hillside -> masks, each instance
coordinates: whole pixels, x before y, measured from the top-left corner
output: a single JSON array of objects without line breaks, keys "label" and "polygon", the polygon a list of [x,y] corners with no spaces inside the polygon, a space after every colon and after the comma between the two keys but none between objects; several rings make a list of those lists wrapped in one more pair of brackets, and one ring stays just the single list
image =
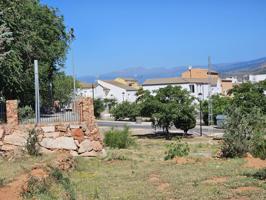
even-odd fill
[{"label": "hillside", "polygon": [[[98,79],[104,80],[113,79],[117,77],[132,77],[136,79],[141,83],[146,79],[155,78],[160,78],[178,76],[184,71],[187,70],[187,66],[178,66],[180,67],[164,68],[148,68],[142,67],[128,68],[123,70],[115,71],[103,74],[97,77],[95,76],[87,76],[79,77],[79,81],[90,82],[94,82]],[[250,74],[257,74],[266,73],[266,57],[262,58],[248,61],[230,63],[214,64],[212,65],[212,69],[217,71],[221,73],[222,77],[231,76],[237,76],[241,78],[243,75]],[[195,68],[207,68],[207,66],[202,65],[192,66]]]}]

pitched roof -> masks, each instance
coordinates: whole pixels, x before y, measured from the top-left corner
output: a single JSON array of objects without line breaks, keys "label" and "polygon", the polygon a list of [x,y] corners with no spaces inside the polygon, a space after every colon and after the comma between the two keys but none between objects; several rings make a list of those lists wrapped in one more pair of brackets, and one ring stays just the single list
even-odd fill
[{"label": "pitched roof", "polygon": [[119,87],[128,91],[137,91],[137,89],[130,86],[126,85],[114,80],[104,80],[104,82],[111,84],[115,86]]},{"label": "pitched roof", "polygon": [[80,82],[79,85],[81,89],[91,89],[93,86],[94,88],[98,85],[95,83],[90,83]]},{"label": "pitched roof", "polygon": [[[195,83],[204,84],[208,84],[209,79],[199,78],[186,78],[178,77],[175,77],[171,78],[166,78],[152,79],[148,79],[144,81],[143,86],[154,85],[167,85],[174,84]],[[217,80],[213,80],[212,78],[211,83],[212,85],[216,85],[217,84]]]}]

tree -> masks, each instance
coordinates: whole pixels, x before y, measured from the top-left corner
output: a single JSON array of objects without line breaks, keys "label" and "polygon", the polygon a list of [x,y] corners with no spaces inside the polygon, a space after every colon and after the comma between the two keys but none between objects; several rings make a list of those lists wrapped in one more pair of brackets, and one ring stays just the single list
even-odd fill
[{"label": "tree", "polygon": [[94,106],[94,114],[96,118],[99,118],[101,114],[105,109],[105,106],[104,101],[98,98],[96,100],[95,98],[93,102]]},{"label": "tree", "polygon": [[10,50],[8,50],[8,46],[11,42],[13,40],[12,33],[8,27],[7,27],[5,23],[2,19],[2,17],[3,13],[1,11],[0,13],[0,62],[4,60],[4,59],[10,52]]},{"label": "tree", "polygon": [[22,105],[30,104],[34,105],[34,81],[33,62],[35,59],[39,60],[40,92],[40,95],[44,98],[49,96],[50,90],[50,86],[53,82],[55,76],[64,64],[66,54],[73,35],[73,30],[67,32],[64,24],[64,20],[62,16],[58,15],[58,10],[54,9],[42,4],[37,0],[2,0],[0,3],[0,10],[3,12],[2,19],[12,34],[13,39],[11,44],[6,44],[5,46],[10,52],[1,63],[0,68],[0,85],[1,93],[8,99],[19,99]]},{"label": "tree", "polygon": [[175,124],[179,128],[180,128],[186,132],[192,127],[194,127],[195,118],[194,113],[195,115],[195,109],[192,104],[194,99],[187,90],[185,90],[178,86],[174,87],[168,86],[157,90],[154,96],[148,92],[141,97],[139,101],[140,107],[140,111],[141,113],[151,117],[154,127],[158,127],[163,129],[166,134],[166,139],[170,139],[169,129]]},{"label": "tree", "polygon": [[116,105],[116,106],[112,108],[110,112],[115,119],[115,120],[119,120],[123,119],[128,118],[131,120],[135,121],[137,116],[139,115],[139,109],[137,104],[135,103],[131,103],[127,101],[121,103]]},{"label": "tree", "polygon": [[[214,124],[217,124],[216,117],[216,116],[221,114],[225,114],[226,111],[231,104],[232,100],[230,97],[226,97],[218,95],[213,95],[209,98],[211,98],[212,104],[213,114],[213,118]],[[209,124],[208,119],[209,112],[208,111],[208,105],[210,100],[205,100],[202,104],[203,116],[203,120],[205,125],[207,125]]]},{"label": "tree", "polygon": [[[54,77],[53,82],[53,86],[51,92],[52,92],[50,101],[54,101],[55,100],[60,102],[61,106],[66,105],[68,105],[71,101],[73,97],[73,78],[70,76],[65,75],[65,73],[63,72],[58,72]],[[76,86],[79,87],[79,83],[80,82],[76,81]],[[42,100],[48,100],[50,99],[46,97],[46,98]]]}]

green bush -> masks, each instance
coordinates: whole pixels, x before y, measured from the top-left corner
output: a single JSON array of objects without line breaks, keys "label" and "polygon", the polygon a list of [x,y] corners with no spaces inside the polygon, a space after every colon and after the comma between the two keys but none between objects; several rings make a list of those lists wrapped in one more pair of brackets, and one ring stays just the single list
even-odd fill
[{"label": "green bush", "polygon": [[100,99],[96,99],[93,101],[94,107],[94,114],[96,118],[99,118],[101,114],[104,110],[105,108],[104,101]]},{"label": "green bush", "polygon": [[165,153],[166,155],[164,159],[167,160],[173,159],[173,158],[177,156],[181,157],[186,156],[188,155],[190,151],[189,147],[187,143],[182,142],[182,140],[178,138],[175,142],[173,142],[168,145],[167,146],[167,151]]},{"label": "green bush", "polygon": [[[248,113],[244,112],[241,108],[231,108],[228,114],[228,118],[226,118],[225,127],[224,142],[222,146],[222,155],[225,157],[241,157],[245,156],[247,152],[253,151],[256,154],[260,154],[260,156],[265,152],[258,152],[265,147],[263,141],[260,141],[261,137],[255,134],[258,132],[264,131],[265,123],[265,119],[263,115],[260,110],[255,108]],[[259,144],[255,143],[259,142]]]},{"label": "green bush", "polygon": [[262,169],[261,169],[252,175],[254,178],[261,180],[266,180],[266,168]]},{"label": "green bush", "polygon": [[28,153],[30,154],[28,155],[36,156],[40,155],[39,150],[38,138],[38,134],[36,130],[35,129],[31,129],[29,132],[26,144],[26,148]]},{"label": "green bush", "polygon": [[250,151],[253,156],[256,157],[263,159],[266,159],[266,140],[264,136],[266,135],[261,132],[257,132],[259,133],[254,133],[256,134],[252,137],[250,147]]},{"label": "green bush", "polygon": [[105,133],[104,143],[108,146],[112,148],[127,148],[130,146],[135,144],[135,142],[133,138],[131,137],[130,136],[129,128],[125,126],[123,130],[116,130],[112,128],[112,129]]},{"label": "green bush", "polygon": [[34,114],[35,114],[31,106],[26,106],[19,108],[19,119],[21,120],[25,120],[29,119],[34,118]]},{"label": "green bush", "polygon": [[121,103],[116,105],[116,106],[112,108],[110,112],[115,119],[116,120],[122,120],[126,118],[128,118],[132,121],[135,121],[137,116],[139,115],[139,108],[137,104],[135,103],[131,103],[126,101]]},{"label": "green bush", "polygon": [[51,193],[49,191],[49,186],[48,182],[44,179],[45,180],[40,180],[36,178],[32,177],[30,177],[28,181],[27,190],[22,193],[22,196],[27,199],[35,197],[38,195],[46,194],[44,195],[51,197],[52,197]]}]

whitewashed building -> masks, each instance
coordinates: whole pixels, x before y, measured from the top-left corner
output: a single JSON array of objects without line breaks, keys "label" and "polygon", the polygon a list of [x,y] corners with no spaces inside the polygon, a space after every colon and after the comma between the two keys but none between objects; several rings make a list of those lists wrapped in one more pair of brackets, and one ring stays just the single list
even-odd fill
[{"label": "whitewashed building", "polygon": [[[207,79],[195,78],[191,78],[173,77],[175,78],[170,78],[150,79],[146,80],[142,85],[144,90],[147,90],[153,93],[157,90],[161,88],[163,88],[169,85],[174,86],[179,86],[184,89],[188,90],[194,97],[198,98],[200,92],[202,95],[203,99],[207,99],[209,94],[209,80]],[[221,84],[217,81],[212,81],[210,91],[211,95],[215,94],[219,94],[221,91]]]},{"label": "whitewashed building", "polygon": [[253,83],[256,83],[261,81],[266,80],[266,74],[260,74],[256,75],[249,75],[249,81]]},{"label": "whitewashed building", "polygon": [[94,98],[107,99],[113,99],[117,100],[118,104],[124,101],[135,102],[137,89],[134,87],[129,86],[125,84],[123,84],[115,80],[98,80],[96,84],[82,83],[80,84],[80,88],[77,89],[77,94],[78,96],[82,96]]}]

